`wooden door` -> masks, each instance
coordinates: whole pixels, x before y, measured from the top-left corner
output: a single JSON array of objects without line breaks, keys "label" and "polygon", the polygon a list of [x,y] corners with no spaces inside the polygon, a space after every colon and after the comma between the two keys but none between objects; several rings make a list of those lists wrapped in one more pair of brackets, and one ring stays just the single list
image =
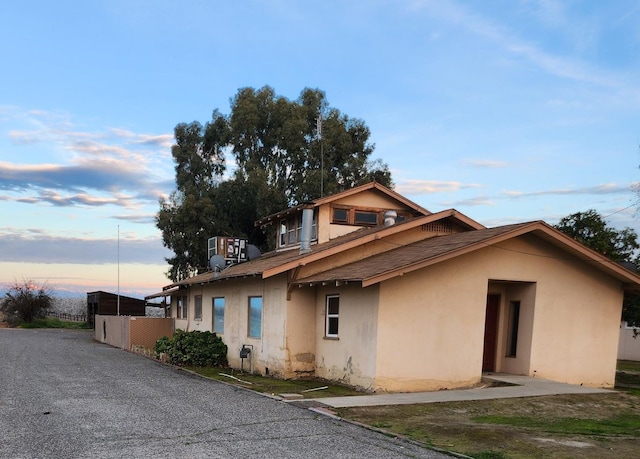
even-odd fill
[{"label": "wooden door", "polygon": [[490,294],[487,298],[485,321],[483,358],[482,371],[495,371],[495,361],[497,341],[497,334],[498,318],[500,302],[500,295]]}]

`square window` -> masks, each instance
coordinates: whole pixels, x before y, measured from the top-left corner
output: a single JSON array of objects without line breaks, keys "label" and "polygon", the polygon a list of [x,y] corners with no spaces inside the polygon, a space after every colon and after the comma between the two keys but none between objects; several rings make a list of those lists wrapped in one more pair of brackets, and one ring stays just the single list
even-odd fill
[{"label": "square window", "polygon": [[349,210],[345,209],[335,208],[333,210],[333,222],[336,223],[348,223]]}]

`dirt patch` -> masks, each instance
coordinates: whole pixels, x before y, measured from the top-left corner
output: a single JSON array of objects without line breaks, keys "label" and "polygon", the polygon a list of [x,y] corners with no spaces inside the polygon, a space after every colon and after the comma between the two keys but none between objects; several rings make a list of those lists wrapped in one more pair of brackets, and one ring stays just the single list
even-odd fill
[{"label": "dirt patch", "polygon": [[340,416],[366,424],[441,448],[473,456],[491,451],[505,458],[581,458],[590,459],[636,457],[640,448],[640,397],[625,392],[615,392],[610,394],[569,395],[481,401],[426,404],[419,405],[352,408],[337,410]]}]

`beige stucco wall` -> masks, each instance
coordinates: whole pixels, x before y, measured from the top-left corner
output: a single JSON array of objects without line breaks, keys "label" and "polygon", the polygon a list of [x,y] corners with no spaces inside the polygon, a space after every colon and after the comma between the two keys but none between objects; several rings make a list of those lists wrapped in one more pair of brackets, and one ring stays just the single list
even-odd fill
[{"label": "beige stucco wall", "polygon": [[[373,390],[376,365],[376,346],[378,307],[378,286],[374,286],[363,289],[358,285],[348,285],[337,287],[323,287],[317,289],[315,330],[316,342],[316,376],[340,382],[367,390]],[[325,307],[326,295],[340,295],[339,314],[339,338],[325,338]]]},{"label": "beige stucco wall", "polygon": [[[259,277],[236,280],[226,280],[189,288],[186,292],[188,296],[188,320],[176,320],[176,327],[185,330],[213,331],[213,317],[212,298],[217,297],[225,297],[224,333],[219,334],[228,348],[228,359],[230,367],[247,369],[262,374],[267,373],[278,376],[284,376],[286,372],[284,331],[286,326],[286,276],[282,275],[264,281]],[[262,321],[262,336],[258,338],[248,337],[249,316],[248,318],[250,296],[261,296],[263,300]],[[195,320],[195,295],[202,295],[202,320]],[[242,362],[239,355],[243,345],[249,346],[252,350],[251,356]]]},{"label": "beige stucco wall", "polygon": [[290,300],[286,302],[287,311],[285,321],[285,372],[284,377],[291,378],[315,375],[316,351],[316,338],[315,334],[317,318],[316,309],[316,298],[315,289],[302,288],[294,287],[291,292]]},{"label": "beige stucco wall", "polygon": [[[481,376],[486,298],[490,285],[502,288],[503,300],[500,318],[498,371],[508,371],[588,386],[611,387],[614,383],[619,321],[622,302],[621,284],[581,262],[577,262],[548,244],[529,236],[499,244],[500,248],[489,247],[385,282],[380,286],[380,296],[375,390],[411,391],[461,387],[478,382]],[[521,300],[522,313],[517,360],[504,359],[506,340],[505,308],[509,299]],[[528,283],[507,286],[507,281]]]},{"label": "beige stucco wall", "polygon": [[634,338],[634,328],[627,326],[626,322],[622,321],[620,324],[620,330],[618,352],[618,359],[627,360],[640,361],[640,336]]},{"label": "beige stucco wall", "polygon": [[158,318],[146,317],[124,316],[95,315],[95,321],[94,340],[116,347],[127,350],[132,350],[132,346],[143,346],[148,349],[153,349],[156,341],[163,336],[171,336],[173,332],[173,319],[169,318]]},{"label": "beige stucco wall", "polygon": [[129,322],[130,316],[95,315],[95,319],[94,340],[122,349],[129,350]]},{"label": "beige stucco wall", "polygon": [[380,288],[380,302],[378,320],[378,334],[375,391],[424,391],[468,386],[479,381],[481,374],[484,321],[487,287],[486,277],[474,273],[471,267],[453,262],[448,262],[386,281]]}]

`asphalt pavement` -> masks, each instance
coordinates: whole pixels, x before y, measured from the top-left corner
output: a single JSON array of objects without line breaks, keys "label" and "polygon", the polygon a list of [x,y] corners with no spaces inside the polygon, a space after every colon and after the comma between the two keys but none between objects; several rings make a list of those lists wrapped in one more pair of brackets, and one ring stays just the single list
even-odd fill
[{"label": "asphalt pavement", "polygon": [[128,458],[365,458],[451,458],[446,454],[424,448],[411,442],[394,438],[339,420],[225,384],[202,378],[129,352],[95,342],[92,331],[0,329],[0,457],[13,459]]}]

